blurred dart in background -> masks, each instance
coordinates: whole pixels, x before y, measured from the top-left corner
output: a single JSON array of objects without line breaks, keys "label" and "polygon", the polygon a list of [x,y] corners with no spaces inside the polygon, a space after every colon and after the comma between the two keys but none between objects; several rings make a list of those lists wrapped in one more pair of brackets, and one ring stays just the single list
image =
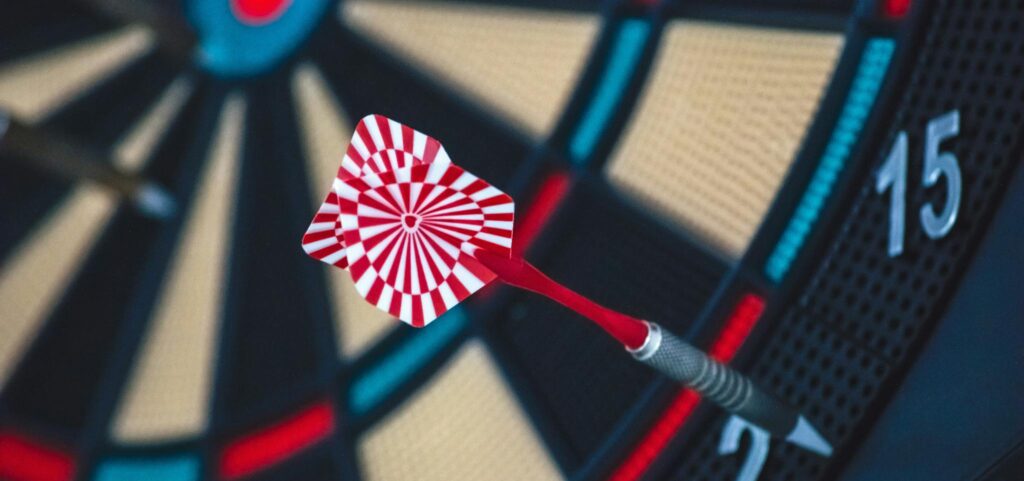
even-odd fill
[{"label": "blurred dart in background", "polygon": [[798,411],[753,384],[748,378],[710,358],[707,354],[651,322],[640,320],[600,305],[547,277],[530,263],[512,253],[514,202],[510,196],[452,163],[442,146],[434,139],[378,114],[365,117],[357,127],[331,190],[303,238],[303,249],[313,257],[349,271],[360,294],[368,301],[414,327],[423,327],[495,279],[545,296],[590,319],[621,343],[635,358],[671,378],[686,385],[722,407],[773,435],[824,456],[831,456],[832,446]]},{"label": "blurred dart in background", "polygon": [[8,162],[18,162],[30,168],[74,182],[82,180],[88,180],[104,187],[124,198],[143,214],[153,218],[168,218],[176,212],[176,203],[169,193],[162,187],[121,167],[117,163],[93,148],[65,135],[21,122],[5,111],[0,110],[0,158]]}]

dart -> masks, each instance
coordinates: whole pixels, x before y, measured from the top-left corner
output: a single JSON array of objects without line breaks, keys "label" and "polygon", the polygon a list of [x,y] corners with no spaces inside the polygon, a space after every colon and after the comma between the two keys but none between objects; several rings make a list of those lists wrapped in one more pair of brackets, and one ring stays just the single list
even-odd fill
[{"label": "dart", "polygon": [[423,327],[495,279],[546,296],[592,321],[626,348],[634,358],[696,391],[723,408],[774,435],[824,456],[831,455],[831,445],[798,411],[755,385],[752,381],[657,325],[607,308],[554,281],[524,259],[512,254],[514,199],[488,183],[454,164],[438,141],[397,122],[378,115],[370,115],[358,124],[333,185],[303,238],[302,247],[312,257],[349,271],[362,298],[414,327]]},{"label": "dart", "polygon": [[4,111],[0,109],[0,153],[31,168],[73,180],[88,179],[113,191],[127,199],[144,215],[154,218],[167,218],[175,212],[175,202],[163,187],[140,177],[124,172],[90,148],[58,134],[22,123]]}]

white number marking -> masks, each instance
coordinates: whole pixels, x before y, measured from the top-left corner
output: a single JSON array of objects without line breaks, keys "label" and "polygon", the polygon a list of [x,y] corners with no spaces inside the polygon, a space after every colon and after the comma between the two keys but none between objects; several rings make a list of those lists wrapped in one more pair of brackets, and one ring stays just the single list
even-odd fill
[{"label": "white number marking", "polygon": [[732,415],[724,427],[718,449],[718,455],[728,455],[738,451],[742,434],[745,430],[749,432],[752,440],[750,449],[735,481],[756,481],[763,468],[768,456],[770,444],[770,437],[769,433],[751,424],[737,416]]},{"label": "white number marking", "polygon": [[[962,179],[957,157],[952,153],[940,151],[939,147],[942,141],[955,137],[959,132],[959,111],[952,111],[930,120],[926,128],[922,185],[926,188],[935,186],[941,177],[946,176],[946,200],[941,214],[936,214],[934,206],[929,202],[920,208],[920,221],[925,234],[932,239],[942,238],[950,232],[956,222],[962,195]],[[876,193],[882,194],[891,187],[889,216],[890,226],[887,252],[890,257],[897,257],[903,252],[904,246],[906,215],[906,181],[908,166],[908,141],[906,132],[900,131],[892,148],[884,164],[878,173],[875,186]]]}]

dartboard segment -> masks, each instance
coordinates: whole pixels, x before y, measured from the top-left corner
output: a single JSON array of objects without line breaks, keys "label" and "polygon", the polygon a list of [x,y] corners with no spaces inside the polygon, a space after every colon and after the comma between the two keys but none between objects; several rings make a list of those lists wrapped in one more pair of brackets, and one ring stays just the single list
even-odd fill
[{"label": "dartboard segment", "polygon": [[510,256],[514,208],[511,197],[477,177],[450,163],[436,162],[432,164],[419,164],[336,183],[339,202],[349,268],[358,290],[369,302],[416,327],[423,327],[494,279],[495,275],[471,256],[476,249],[483,249],[505,256]]},{"label": "dartboard segment", "polygon": [[337,174],[335,184],[318,210],[302,241],[303,249],[314,258],[341,268],[348,268],[348,263],[340,220],[337,191],[343,187],[338,184],[362,176],[400,169],[411,165],[437,162],[447,166],[451,161],[444,149],[438,141],[416,130],[383,116],[374,114],[366,116],[358,123]]}]

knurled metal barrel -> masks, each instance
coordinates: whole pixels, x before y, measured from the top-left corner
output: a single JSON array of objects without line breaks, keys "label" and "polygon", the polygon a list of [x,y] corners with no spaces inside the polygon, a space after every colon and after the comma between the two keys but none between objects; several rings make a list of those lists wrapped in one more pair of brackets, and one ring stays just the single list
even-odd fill
[{"label": "knurled metal barrel", "polygon": [[648,322],[650,328],[647,340],[640,348],[630,351],[635,358],[671,378],[693,389],[709,400],[780,438],[785,439],[793,430],[800,418],[799,412],[777,398],[757,387],[751,380],[725,365],[712,359],[702,351],[662,329],[656,324]]}]

